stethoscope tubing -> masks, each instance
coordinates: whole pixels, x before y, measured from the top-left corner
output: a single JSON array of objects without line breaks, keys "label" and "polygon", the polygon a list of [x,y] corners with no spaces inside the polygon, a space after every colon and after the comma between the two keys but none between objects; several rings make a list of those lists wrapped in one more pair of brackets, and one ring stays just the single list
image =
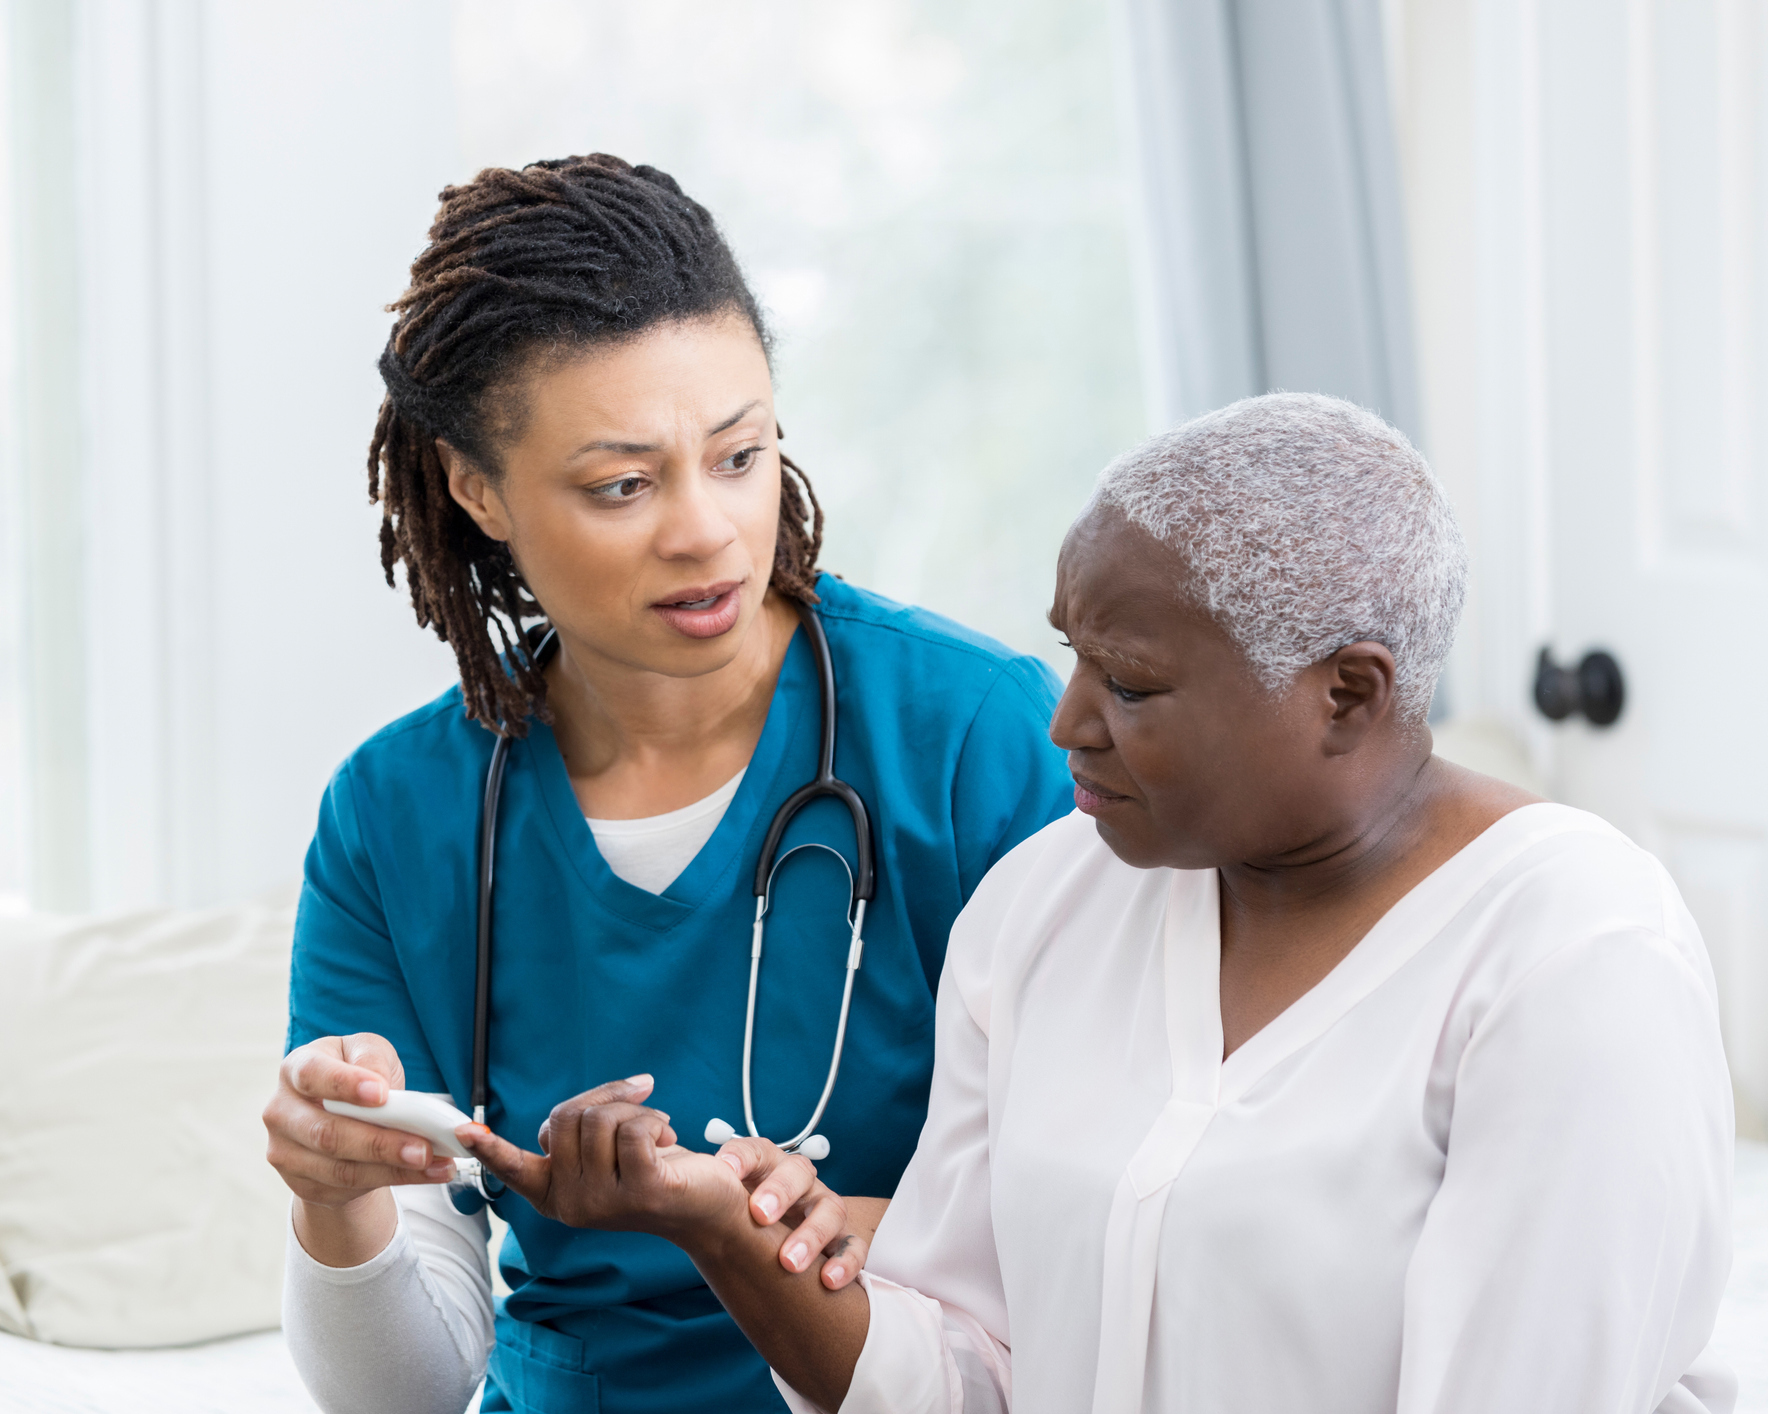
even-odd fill
[{"label": "stethoscope tubing", "polygon": [[[757,862],[754,885],[757,907],[753,928],[742,1063],[742,1089],[746,1127],[750,1136],[761,1137],[754,1116],[752,1077],[754,1030],[765,929],[774,877],[783,861],[804,848],[822,848],[835,855],[850,877],[850,939],[840,1012],[826,1080],[809,1122],[780,1148],[795,1152],[811,1138],[827,1107],[837,1080],[847,1031],[855,979],[863,953],[863,926],[867,905],[875,896],[875,861],[870,814],[860,794],[834,774],[837,715],[836,689],[831,650],[819,616],[810,605],[795,604],[815,662],[819,689],[820,726],[817,777],[792,793],[772,818]],[[484,1123],[489,1097],[489,1032],[497,821],[511,738],[499,734],[486,772],[479,831],[471,1106],[475,1122]],[[778,849],[791,822],[806,806],[821,798],[837,798],[847,809],[854,825],[857,868],[851,868],[839,851],[818,843],[805,843],[780,854]],[[464,1180],[489,1200],[503,1187],[477,1163],[463,1162]],[[558,647],[557,631],[549,625],[530,653],[535,667],[544,667]]]}]

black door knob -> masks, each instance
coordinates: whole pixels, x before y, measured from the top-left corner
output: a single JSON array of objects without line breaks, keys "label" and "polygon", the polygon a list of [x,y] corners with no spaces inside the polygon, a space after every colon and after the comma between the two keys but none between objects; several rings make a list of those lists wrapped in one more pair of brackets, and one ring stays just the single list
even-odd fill
[{"label": "black door knob", "polygon": [[1555,664],[1547,647],[1540,650],[1534,688],[1535,703],[1543,715],[1556,722],[1581,712],[1593,726],[1605,727],[1613,724],[1621,714],[1625,698],[1624,680],[1618,662],[1606,651],[1594,650],[1586,654],[1574,669]]}]

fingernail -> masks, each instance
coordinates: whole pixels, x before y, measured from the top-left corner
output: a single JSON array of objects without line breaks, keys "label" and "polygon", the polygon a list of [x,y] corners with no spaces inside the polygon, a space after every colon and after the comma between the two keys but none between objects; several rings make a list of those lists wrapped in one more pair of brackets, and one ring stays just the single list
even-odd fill
[{"label": "fingernail", "polygon": [[773,1194],[762,1194],[755,1201],[755,1205],[769,1222],[773,1221],[777,1215],[779,1207],[779,1200]]},{"label": "fingernail", "polygon": [[844,1279],[846,1274],[844,1268],[838,1265],[825,1267],[824,1275],[826,1280],[831,1283],[837,1283]]},{"label": "fingernail", "polygon": [[454,1165],[451,1161],[431,1164],[425,1171],[426,1177],[435,1180],[451,1179],[454,1175]]},{"label": "fingernail", "polygon": [[403,1162],[410,1167],[420,1167],[425,1164],[426,1154],[424,1145],[414,1143],[404,1146],[400,1151]]},{"label": "fingernail", "polygon": [[359,1083],[357,1091],[360,1103],[367,1105],[378,1105],[385,1102],[385,1091],[384,1082],[377,1080],[365,1080]]},{"label": "fingernail", "polygon": [[808,1250],[805,1244],[799,1243],[789,1248],[786,1255],[788,1262],[794,1270],[801,1271],[807,1259]]},{"label": "fingernail", "polygon": [[736,1154],[722,1152],[715,1156],[728,1164],[732,1171],[740,1176],[742,1171],[740,1162]]},{"label": "fingernail", "polygon": [[638,1087],[650,1083],[654,1077],[647,1073],[642,1073],[627,1078],[624,1083],[629,1086],[634,1087]]}]

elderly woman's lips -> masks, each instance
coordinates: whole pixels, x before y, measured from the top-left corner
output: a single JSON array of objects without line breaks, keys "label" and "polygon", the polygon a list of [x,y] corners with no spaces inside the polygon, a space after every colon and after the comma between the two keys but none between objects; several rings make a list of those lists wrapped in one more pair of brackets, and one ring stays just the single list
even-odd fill
[{"label": "elderly woman's lips", "polygon": [[1095,814],[1112,805],[1128,799],[1128,797],[1108,791],[1093,782],[1077,777],[1074,790],[1074,799],[1076,807],[1084,813]]}]

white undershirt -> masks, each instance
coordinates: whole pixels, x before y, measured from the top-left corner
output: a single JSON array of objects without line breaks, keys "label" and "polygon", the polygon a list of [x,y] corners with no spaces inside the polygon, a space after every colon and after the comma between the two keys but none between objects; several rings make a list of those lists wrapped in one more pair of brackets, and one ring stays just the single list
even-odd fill
[{"label": "white undershirt", "polygon": [[619,821],[585,817],[603,858],[617,877],[652,894],[662,894],[706,845],[741,784],[746,771],[741,771],[716,792],[686,807],[660,815]]},{"label": "white undershirt", "polygon": [[[493,1339],[493,1296],[488,1247],[490,1228],[486,1215],[460,1215],[441,1187],[409,1186],[394,1189],[400,1220],[390,1245],[368,1262],[353,1268],[327,1268],[307,1254],[289,1226],[283,1305],[284,1328],[290,1353],[317,1405],[328,1414],[454,1414],[466,1408],[484,1375]],[[636,820],[587,820],[602,856],[617,877],[651,893],[662,894],[711,838],[744,777],[741,771],[716,792],[680,810]]]}]

